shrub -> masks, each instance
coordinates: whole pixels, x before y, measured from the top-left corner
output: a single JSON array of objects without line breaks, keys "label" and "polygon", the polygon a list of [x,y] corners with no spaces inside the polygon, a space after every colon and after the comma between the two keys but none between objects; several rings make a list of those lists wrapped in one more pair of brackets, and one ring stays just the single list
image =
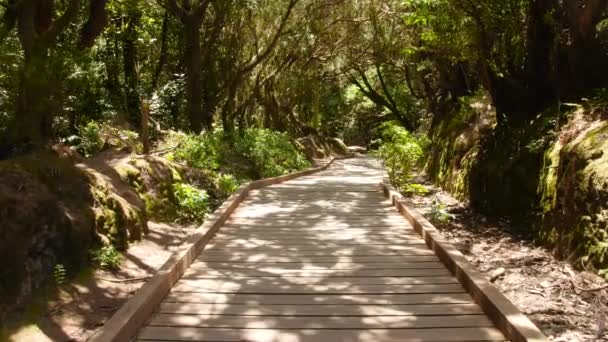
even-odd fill
[{"label": "shrub", "polygon": [[118,250],[112,245],[106,245],[97,250],[95,250],[90,254],[92,254],[92,258],[95,263],[97,267],[108,270],[116,270],[119,268],[122,258],[122,256]]},{"label": "shrub", "polygon": [[90,157],[98,153],[102,150],[104,143],[100,133],[101,129],[98,123],[91,121],[87,125],[78,127],[78,134],[67,137],[63,142],[76,148],[79,153],[86,157]]},{"label": "shrub", "polygon": [[196,168],[212,170],[219,168],[220,164],[220,155],[222,140],[222,131],[215,131],[217,132],[208,133],[204,135],[195,135],[178,132],[171,132],[168,139],[169,143],[178,147],[167,157],[171,160],[183,162],[192,167]]},{"label": "shrub", "polygon": [[173,185],[174,190],[174,194],[177,200],[178,206],[177,211],[180,218],[184,220],[199,222],[203,221],[209,209],[209,196],[207,192],[188,184],[182,183],[177,183]]},{"label": "shrub", "polygon": [[424,156],[427,143],[426,138],[414,135],[401,126],[393,122],[388,122],[380,126],[381,140],[377,153],[383,160],[388,172],[391,182],[399,188],[403,188],[408,182],[411,176],[411,173],[416,166],[419,166]]},{"label": "shrub", "polygon": [[431,220],[435,223],[440,223],[445,224],[450,222],[454,217],[453,215],[448,212],[446,205],[436,198],[433,202],[431,207],[430,216]]},{"label": "shrub", "polygon": [[168,157],[173,160],[183,162],[192,167],[209,170],[219,170],[220,168],[233,174],[242,175],[242,171],[236,164],[251,166],[247,173],[254,177],[260,178],[277,176],[309,167],[309,163],[303,154],[299,152],[286,134],[266,129],[251,128],[228,136],[223,131],[219,130],[201,135],[190,135],[182,133],[172,133],[169,138],[170,144],[177,147]]},{"label": "shrub", "polygon": [[257,174],[261,178],[278,176],[306,168],[310,166],[309,162],[303,154],[297,150],[295,146],[286,134],[267,129],[253,128],[248,128],[240,135],[235,136],[234,141],[235,149],[252,163]]},{"label": "shrub", "polygon": [[236,191],[239,186],[239,181],[233,175],[229,174],[218,174],[216,181],[217,182],[217,186],[221,192],[228,195],[231,194]]},{"label": "shrub", "polygon": [[60,285],[66,282],[67,272],[63,264],[56,264],[53,270],[53,277],[55,281],[56,284]]},{"label": "shrub", "polygon": [[409,196],[423,196],[427,195],[430,191],[429,189],[424,186],[420,184],[414,183],[408,183],[403,186],[402,192]]}]

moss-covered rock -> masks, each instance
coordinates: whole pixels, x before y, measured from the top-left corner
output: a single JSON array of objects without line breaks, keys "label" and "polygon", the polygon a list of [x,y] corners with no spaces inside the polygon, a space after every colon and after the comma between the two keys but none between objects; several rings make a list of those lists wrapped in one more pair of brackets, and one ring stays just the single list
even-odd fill
[{"label": "moss-covered rock", "polygon": [[0,322],[9,309],[21,303],[33,291],[49,279],[55,265],[62,264],[70,270],[86,261],[88,251],[94,239],[94,214],[92,209],[94,200],[89,190],[89,180],[85,173],[74,167],[70,161],[58,157],[50,152],[46,152],[0,162],[0,258],[3,263],[0,269]]},{"label": "moss-covered rock", "polygon": [[[461,102],[459,109],[436,123],[432,137],[433,143],[427,169],[433,180],[462,200],[468,200],[475,209],[485,214],[496,217],[506,217],[528,227],[532,236],[536,236],[540,242],[552,248],[561,256],[581,264],[604,270],[608,268],[608,122],[597,121],[593,124],[589,123],[590,112],[585,108],[579,107],[578,111],[560,113],[560,108],[552,107],[537,115],[524,125],[511,125],[508,121],[496,127],[488,117],[496,115],[481,99],[471,99]],[[560,118],[569,122],[558,131],[556,123]]]},{"label": "moss-covered rock", "polygon": [[328,143],[324,141],[320,137],[313,135],[309,135],[309,136],[301,138],[296,141],[296,144],[309,159],[320,159],[329,157],[332,153],[332,150]]},{"label": "moss-covered rock", "polygon": [[128,183],[137,192],[144,202],[146,211],[149,217],[155,219],[163,221],[172,221],[177,219],[177,201],[175,197],[173,187],[175,183],[183,182],[180,166],[165,159],[152,156],[132,156],[131,158],[122,160],[113,166],[124,181]]},{"label": "moss-covered rock", "polygon": [[141,239],[143,235],[148,233],[147,217],[145,202],[141,199],[136,190],[123,181],[116,169],[115,165],[128,157],[109,152],[94,159],[75,165],[88,176],[90,184],[90,192],[95,200],[93,207],[95,214],[95,231],[101,241],[105,244],[112,244],[120,250],[127,249],[129,242]]},{"label": "moss-covered rock", "polygon": [[344,142],[341,139],[337,138],[329,138],[327,141],[332,150],[333,153],[339,155],[346,155],[348,152],[348,148]]},{"label": "moss-covered rock", "polygon": [[427,171],[433,180],[461,200],[468,200],[470,192],[470,179],[471,171],[477,160],[481,139],[490,133],[494,126],[496,114],[488,96],[483,94],[472,98],[462,100],[452,114],[439,121],[432,134],[432,144],[429,159],[427,165]]},{"label": "moss-covered rock", "polygon": [[540,226],[540,237],[543,242],[553,247],[562,256],[602,269],[608,269],[608,122],[600,122],[580,133],[575,139],[563,146],[559,141],[546,153],[546,166],[543,181],[544,186],[539,189],[542,199],[542,222]]}]

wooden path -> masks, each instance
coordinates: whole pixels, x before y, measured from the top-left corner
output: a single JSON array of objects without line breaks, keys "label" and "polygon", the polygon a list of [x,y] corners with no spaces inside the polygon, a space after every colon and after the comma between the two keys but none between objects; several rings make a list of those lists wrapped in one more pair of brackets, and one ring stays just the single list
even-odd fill
[{"label": "wooden path", "polygon": [[175,286],[139,334],[139,341],[249,341],[253,342],[444,341],[504,341],[505,337],[475,303],[459,283],[378,189],[383,173],[373,160],[362,158],[337,161],[326,171],[255,191],[244,201]]}]

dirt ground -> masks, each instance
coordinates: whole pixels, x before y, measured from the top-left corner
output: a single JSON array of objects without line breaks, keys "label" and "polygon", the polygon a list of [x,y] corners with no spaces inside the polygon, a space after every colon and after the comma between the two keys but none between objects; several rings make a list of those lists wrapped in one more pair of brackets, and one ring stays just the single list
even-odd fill
[{"label": "dirt ground", "polygon": [[35,300],[37,301],[24,312],[23,316],[32,318],[11,324],[8,340],[21,342],[68,341],[86,341],[98,331],[103,325],[145,282],[150,276],[154,274],[195,228],[182,226],[149,222],[150,233],[140,242],[130,247],[124,254],[120,270],[112,273],[101,270],[92,271],[70,282]]},{"label": "dirt ground", "polygon": [[[550,252],[535,245],[529,236],[517,231],[506,222],[491,222],[483,216],[473,213],[467,205],[456,200],[447,193],[422,179],[417,179],[431,192],[425,196],[414,196],[407,199],[408,204],[430,219],[444,235],[448,239],[482,272],[525,314],[553,341],[567,342],[590,341],[608,341],[608,289],[606,281],[591,272],[576,270],[566,262],[555,259]],[[432,219],[438,207],[437,203],[443,203],[447,213],[451,216],[447,223]]]}]

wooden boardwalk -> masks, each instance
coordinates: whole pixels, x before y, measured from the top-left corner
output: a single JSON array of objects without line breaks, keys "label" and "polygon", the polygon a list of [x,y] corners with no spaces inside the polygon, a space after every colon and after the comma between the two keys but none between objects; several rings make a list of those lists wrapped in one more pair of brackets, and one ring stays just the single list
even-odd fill
[{"label": "wooden boardwalk", "polygon": [[459,283],[378,189],[383,173],[372,159],[356,158],[336,162],[326,171],[255,191],[244,201],[175,286],[137,336],[140,341],[249,341],[253,342],[430,341],[504,341],[505,337],[475,303]]}]

